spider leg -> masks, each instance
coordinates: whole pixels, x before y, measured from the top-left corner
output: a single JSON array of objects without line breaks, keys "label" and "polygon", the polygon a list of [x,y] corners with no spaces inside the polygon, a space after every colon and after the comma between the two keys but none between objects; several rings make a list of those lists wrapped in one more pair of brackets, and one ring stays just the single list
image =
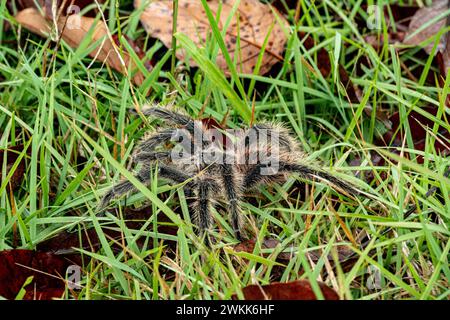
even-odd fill
[{"label": "spider leg", "polygon": [[188,128],[193,128],[194,124],[194,120],[188,116],[174,111],[163,108],[157,107],[151,107],[143,110],[142,109],[142,113],[146,116],[150,116],[164,120],[171,124],[184,126]]},{"label": "spider leg", "polygon": [[285,128],[278,125],[267,123],[258,123],[253,126],[250,130],[254,130],[254,131],[258,136],[258,142],[260,138],[261,140],[261,135],[265,135],[267,140],[267,141],[271,141],[274,134],[279,142],[279,146],[288,152],[295,150],[295,144],[289,134]]},{"label": "spider leg", "polygon": [[[111,200],[129,192],[137,190],[136,188],[129,180],[125,180],[120,182],[111,188],[109,190],[103,197],[99,206],[99,210],[105,208],[111,201]],[[142,183],[148,183],[150,180],[150,176],[151,170],[149,166],[144,166],[134,177]]]},{"label": "spider leg", "polygon": [[237,239],[242,241],[242,231],[241,210],[239,200],[240,202],[240,192],[238,184],[236,180],[236,175],[234,174],[232,166],[229,163],[220,165],[222,181],[223,183],[225,194],[229,202],[229,214],[232,225],[233,230]]},{"label": "spider leg", "polygon": [[136,154],[133,158],[134,162],[139,163],[146,162],[150,162],[165,159],[170,159],[171,153],[170,151],[162,151],[158,152],[154,151],[149,151],[151,152],[141,152]]},{"label": "spider leg", "polygon": [[162,119],[171,124],[176,125],[180,125],[189,132],[192,136],[192,140],[196,140],[191,143],[202,143],[203,148],[204,147],[209,144],[209,141],[203,141],[202,137],[207,137],[207,133],[203,130],[203,126],[201,121],[195,120],[184,114],[163,108],[157,107],[150,107],[152,108],[147,108],[142,111],[145,116],[151,116]]},{"label": "spider leg", "polygon": [[267,167],[267,164],[257,164],[251,169],[244,179],[244,189],[251,189],[262,183],[268,183],[280,180],[282,174],[291,172],[296,173],[303,178],[309,180],[317,179],[322,180],[343,191],[349,194],[356,195],[363,195],[363,193],[354,186],[335,177],[330,174],[323,171],[311,168],[305,165],[280,162],[279,164],[278,173],[271,175],[261,175],[261,169]]},{"label": "spider leg", "polygon": [[249,190],[255,188],[259,185],[265,183],[269,183],[274,182],[278,180],[280,176],[280,174],[272,175],[262,175],[261,172],[262,169],[267,167],[267,165],[265,164],[256,164],[249,170],[245,176],[243,181],[243,185],[245,190]]},{"label": "spider leg", "polygon": [[[116,185],[111,188],[103,197],[99,206],[99,210],[105,207],[111,202],[111,200],[129,192],[137,190],[135,186],[129,180],[125,180],[120,182]],[[190,178],[189,176],[178,170],[164,165],[160,165],[158,173],[160,177],[171,181],[177,183],[182,183]],[[142,168],[135,176],[141,183],[148,184],[150,181],[151,171],[151,167],[147,165]],[[188,183],[185,187],[188,195],[192,195],[192,190],[194,186],[192,183]]]},{"label": "spider leg", "polygon": [[201,179],[197,184],[198,199],[192,203],[193,215],[193,219],[199,230],[198,231],[199,235],[205,236],[205,243],[208,247],[210,245],[210,241],[208,235],[204,233],[209,229],[212,223],[211,210],[211,196],[217,187],[213,181]]},{"label": "spider leg", "polygon": [[155,151],[154,150],[159,144],[170,142],[173,137],[176,137],[177,134],[179,129],[175,128],[170,128],[154,132],[153,134],[143,140],[137,147],[138,149],[147,152]]},{"label": "spider leg", "polygon": [[304,178],[310,180],[317,178],[320,180],[327,182],[333,186],[351,195],[363,195],[363,193],[356,187],[326,172],[319,170],[314,169],[304,165],[298,164],[284,163],[280,163],[280,167],[282,167],[282,170],[286,172],[293,172],[297,173]]},{"label": "spider leg", "polygon": [[170,142],[176,143],[176,147],[182,147],[176,151],[172,149],[175,152],[175,156],[181,158],[192,155],[195,146],[191,133],[186,129],[174,128],[170,128],[155,132],[141,142],[137,147],[137,149],[134,153],[134,161],[138,163],[148,161],[154,161],[160,159],[169,158],[170,154],[169,151],[166,155],[162,152],[155,152],[156,146]]},{"label": "spider leg", "polygon": [[[175,168],[170,166],[166,165],[159,164],[159,176],[166,179],[170,180],[178,184],[182,183],[190,179],[192,177]],[[194,188],[196,187],[195,183],[196,182],[190,181],[185,184],[183,188],[186,196],[188,199],[194,197]]]}]

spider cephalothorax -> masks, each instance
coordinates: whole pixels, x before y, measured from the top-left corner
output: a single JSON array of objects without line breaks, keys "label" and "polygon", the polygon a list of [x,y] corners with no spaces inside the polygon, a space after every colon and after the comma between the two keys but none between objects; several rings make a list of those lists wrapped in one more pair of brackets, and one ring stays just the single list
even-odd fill
[{"label": "spider cephalothorax", "polygon": [[[184,183],[183,187],[188,198],[190,198],[190,209],[194,222],[198,227],[200,235],[210,228],[211,222],[211,206],[219,199],[226,201],[231,224],[237,238],[242,240],[242,231],[241,200],[244,193],[261,185],[285,181],[289,175],[296,174],[307,180],[319,179],[327,182],[340,190],[354,195],[361,193],[355,187],[323,171],[306,164],[305,158],[297,142],[282,125],[275,123],[262,123],[256,124],[247,129],[233,130],[222,130],[216,126],[212,127],[207,122],[193,119],[182,113],[158,107],[144,109],[143,114],[161,119],[173,126],[161,129],[144,138],[135,151],[133,160],[141,166],[135,177],[142,183],[149,183],[153,166],[158,162],[158,176],[178,184]],[[110,189],[103,197],[101,207],[107,205],[113,198],[135,190],[134,185],[128,181],[122,181]]]}]

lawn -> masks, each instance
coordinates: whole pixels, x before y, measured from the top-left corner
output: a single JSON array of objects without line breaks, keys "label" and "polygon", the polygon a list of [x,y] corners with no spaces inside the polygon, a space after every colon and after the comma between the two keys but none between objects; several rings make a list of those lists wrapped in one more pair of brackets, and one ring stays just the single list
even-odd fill
[{"label": "lawn", "polygon": [[[324,298],[323,284],[335,291],[340,299],[386,300],[391,299],[449,299],[450,180],[448,176],[450,85],[450,35],[446,49],[439,48],[439,36],[450,30],[445,24],[420,45],[409,45],[401,38],[413,14],[431,1],[388,1],[386,5],[372,6],[374,1],[351,0],[343,1],[262,1],[276,6],[274,26],[284,17],[279,37],[286,37],[279,54],[272,54],[271,64],[264,60],[269,41],[263,41],[251,72],[242,72],[236,56],[230,54],[213,10],[206,10],[210,31],[200,47],[180,29],[162,40],[150,36],[139,17],[145,7],[135,8],[132,1],[94,1],[83,11],[108,27],[108,39],[114,39],[112,47],[124,59],[99,61],[89,55],[103,39],[95,39],[95,28],[85,27],[85,34],[76,45],[54,32],[44,37],[32,32],[15,18],[26,1],[0,0],[0,253],[21,248],[28,254],[43,252],[80,266],[76,286],[65,285],[58,296],[67,299],[226,299],[247,297],[244,288],[255,284],[263,286],[307,280],[317,298]],[[152,183],[145,185],[133,177],[132,153],[143,137],[163,126],[163,121],[142,115],[144,105],[174,106],[197,120],[209,118],[227,128],[244,128],[263,121],[282,122],[305,152],[305,161],[367,192],[370,196],[344,194],[320,180],[304,180],[292,174],[285,183],[265,185],[243,196],[242,215],[248,240],[236,240],[227,214],[228,202],[212,209],[211,247],[205,244],[192,220],[183,186],[159,179],[156,167],[152,171]],[[122,179],[129,179],[138,191],[113,200],[105,210],[98,209],[103,195]],[[29,291],[8,298],[34,297],[24,280],[19,284]],[[182,0],[173,15],[180,20],[185,9]],[[44,270],[37,269],[30,281],[37,281]],[[184,58],[174,54],[174,46],[182,50]],[[437,19],[422,22],[427,28]],[[201,0],[202,6],[216,2]],[[72,274],[58,275],[67,280]],[[431,44],[431,52],[422,48]],[[438,19],[449,14],[448,8]]]}]

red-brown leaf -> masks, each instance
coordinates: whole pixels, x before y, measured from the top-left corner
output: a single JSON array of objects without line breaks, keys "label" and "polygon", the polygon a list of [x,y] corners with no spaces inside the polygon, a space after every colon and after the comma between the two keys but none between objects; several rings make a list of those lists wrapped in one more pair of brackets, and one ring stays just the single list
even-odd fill
[{"label": "red-brown leaf", "polygon": [[[56,236],[38,244],[37,248],[42,251],[59,254],[68,254],[72,260],[78,262],[80,261],[77,251],[72,248],[82,248],[91,251],[95,251],[100,247],[100,242],[96,230],[92,229],[85,230],[80,234],[77,232],[62,232]],[[140,209],[124,208],[122,212],[124,217],[126,226],[131,229],[139,229],[152,215],[152,211],[151,207],[145,207]],[[161,212],[158,216],[158,232],[166,234],[175,235],[177,234],[177,227],[169,224],[171,220]],[[103,228],[103,232],[109,239],[113,239],[119,242],[119,244],[123,236],[122,232],[110,229],[111,228]],[[114,243],[111,247],[115,250],[120,251],[123,249],[118,244]],[[112,208],[111,212],[113,211],[118,215],[120,210]],[[137,244],[141,244],[140,239]]]},{"label": "red-brown leaf", "polygon": [[8,299],[14,299],[17,295],[28,277],[33,276],[33,281],[25,288],[27,292],[23,299],[30,299],[45,300],[62,297],[65,289],[65,282],[60,279],[65,279],[66,270],[72,263],[63,258],[50,253],[27,250],[7,250],[0,252],[0,295]]},{"label": "red-brown leaf", "polygon": [[[435,124],[433,121],[415,111],[411,111],[408,116],[408,122],[415,149],[423,151],[425,147],[427,132],[432,129]],[[389,118],[392,124],[392,129],[383,136],[383,140],[377,142],[378,145],[402,146],[404,138],[403,131],[401,130],[397,131],[400,125],[400,115],[398,111]],[[441,139],[436,139],[434,147],[436,151],[446,154],[450,151],[450,144]],[[450,132],[444,128],[440,127],[437,132],[447,139],[450,139]],[[437,108],[430,106],[422,109],[432,115],[435,116],[437,112]]]},{"label": "red-brown leaf", "polygon": [[[14,164],[17,159],[22,151],[24,146],[22,145],[11,147],[7,149],[0,149],[0,182],[2,178],[2,174],[3,162],[5,157],[7,158],[6,163],[6,175]],[[14,191],[21,183],[26,169],[24,157],[23,157],[18,166],[10,179],[9,184],[8,191],[10,187]]]},{"label": "red-brown leaf", "polygon": [[[242,289],[245,300],[318,300],[313,290],[309,281],[305,280],[300,280],[286,283],[272,283],[268,285],[261,286],[257,285],[250,285]],[[339,297],[337,293],[326,285],[322,283],[318,282],[318,284],[325,300],[339,300]],[[236,295],[232,298],[236,299]]]},{"label": "red-brown leaf", "polygon": [[[448,0],[434,0],[431,6],[419,9],[414,15],[409,25],[407,34],[403,42],[405,44],[418,46],[428,39],[435,36],[446,24],[446,19],[444,18],[440,20],[419,32],[417,32],[423,25],[424,23],[433,19],[444,12],[448,9]],[[443,51],[445,44],[445,38],[442,36],[438,45],[438,51]],[[430,54],[434,45],[434,41],[424,47],[425,51]]]},{"label": "red-brown leaf", "polygon": [[[320,48],[317,52],[317,65],[323,77],[327,77],[330,74],[331,70],[331,63],[328,52],[324,48]],[[308,51],[316,46],[316,44],[312,36],[308,36],[303,32],[299,32],[299,35],[300,41],[303,41],[303,45]]]}]

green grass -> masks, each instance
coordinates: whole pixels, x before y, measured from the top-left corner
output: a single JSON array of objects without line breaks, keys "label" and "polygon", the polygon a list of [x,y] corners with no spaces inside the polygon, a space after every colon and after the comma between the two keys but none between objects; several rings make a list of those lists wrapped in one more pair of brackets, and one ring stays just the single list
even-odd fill
[{"label": "green grass", "polygon": [[[424,151],[413,150],[413,139],[406,117],[413,110],[445,128],[450,128],[444,103],[449,90],[450,76],[446,78],[446,90],[426,82],[426,71],[437,70],[431,59],[418,59],[416,48],[405,50],[386,44],[378,52],[364,41],[370,30],[356,27],[354,17],[367,15],[359,5],[365,1],[302,1],[300,19],[296,27],[293,22],[294,11],[290,12],[291,30],[283,64],[269,76],[241,75],[234,67],[228,80],[211,58],[225,48],[220,30],[213,24],[206,50],[197,48],[182,34],[174,34],[177,41],[201,67],[193,70],[182,82],[171,72],[170,59],[173,53],[147,37],[144,42],[147,58],[158,57],[154,71],[143,71],[147,78],[141,88],[133,87],[129,79],[99,63],[91,63],[86,45],[74,50],[62,42],[55,52],[55,44],[21,29],[5,9],[5,1],[0,1],[0,23],[10,21],[12,28],[0,36],[0,149],[23,144],[29,150],[20,153],[26,160],[26,172],[19,188],[13,194],[6,186],[18,163],[8,173],[3,162],[0,186],[0,250],[12,249],[15,241],[18,248],[34,248],[40,243],[63,232],[77,232],[81,235],[86,229],[95,228],[101,244],[99,251],[76,249],[92,260],[83,266],[82,290],[75,296],[67,290],[66,299],[228,299],[234,294],[242,297],[241,289],[248,284],[271,282],[274,269],[279,268],[281,282],[308,278],[317,292],[316,280],[324,281],[344,299],[448,299],[450,272],[448,265],[450,202],[450,179],[442,177],[450,161],[433,149],[438,127],[429,128]],[[317,181],[301,185],[292,177],[285,184],[261,189],[260,195],[252,195],[244,205],[245,220],[249,230],[258,240],[253,253],[235,252],[232,248],[237,242],[233,237],[229,223],[220,212],[214,212],[217,227],[213,232],[218,241],[211,251],[194,234],[184,195],[180,186],[169,186],[162,181],[146,186],[138,182],[128,170],[129,154],[145,131],[155,129],[155,124],[130,113],[134,107],[152,101],[175,104],[195,117],[204,107],[204,116],[211,116],[220,121],[229,110],[227,126],[235,128],[249,123],[255,93],[255,121],[275,120],[284,122],[295,134],[312,161],[320,161],[325,168],[375,194],[379,201],[345,198]],[[151,200],[152,215],[137,229],[127,228],[122,214],[99,216],[96,207],[103,193],[122,177],[129,179],[141,191],[126,198],[126,206],[138,207]],[[400,112],[405,140],[400,153],[410,152],[410,159],[399,156],[373,144],[387,129],[375,115],[381,104],[389,113]],[[113,33],[125,34],[133,38],[146,37],[132,8],[132,1],[111,1],[104,5],[112,11],[108,25]],[[350,103],[337,70],[340,63],[362,91],[362,103]],[[323,47],[330,53],[332,73],[327,78],[321,75],[316,52]],[[346,269],[337,260],[337,248],[342,245],[356,252],[357,261]],[[175,236],[157,231],[163,213],[179,228]],[[411,70],[423,67],[424,72],[417,83],[409,79],[401,63],[407,63]],[[353,247],[351,240],[368,233],[372,239],[368,248]],[[308,51],[295,29],[312,35],[317,45]],[[370,270],[377,270],[381,288],[371,290],[367,285]],[[292,251],[296,254],[281,267],[275,259],[280,251]],[[363,75],[356,75],[357,57],[366,56],[372,64],[363,67]],[[259,246],[265,238],[275,238],[282,244],[273,250]],[[385,165],[375,166],[370,158],[372,149],[386,159]],[[369,184],[355,177],[356,171],[373,174],[374,180]],[[122,239],[109,239],[104,228],[121,230]],[[323,256],[313,263],[305,254],[313,250],[322,250]],[[424,196],[431,186],[437,186],[444,197]],[[417,212],[406,218],[403,214],[411,204],[418,204]],[[435,116],[422,109],[431,104],[439,110]],[[361,159],[360,165],[352,167],[348,163],[357,156]],[[379,34],[386,32],[387,21],[383,21]],[[369,116],[363,111],[367,105],[373,108]],[[381,236],[387,226],[393,231]],[[423,164],[417,161],[419,155],[423,156]],[[125,199],[115,202],[124,206]],[[232,66],[231,56],[226,61]]]}]

